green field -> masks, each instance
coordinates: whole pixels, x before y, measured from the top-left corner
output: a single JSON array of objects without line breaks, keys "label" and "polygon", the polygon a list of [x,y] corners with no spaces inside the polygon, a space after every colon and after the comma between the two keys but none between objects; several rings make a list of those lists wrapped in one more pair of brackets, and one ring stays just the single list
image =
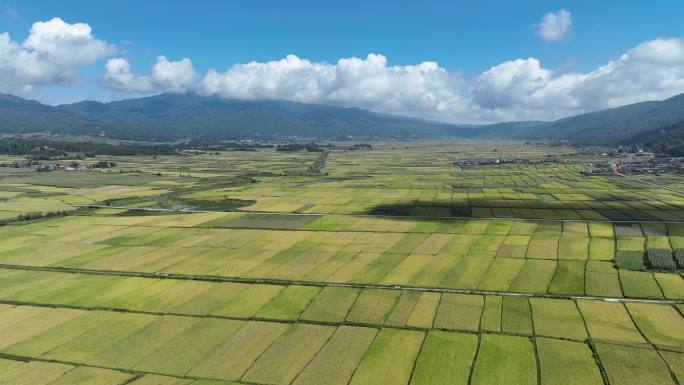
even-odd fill
[{"label": "green field", "polygon": [[[331,150],[321,175],[306,175],[317,154],[263,151],[150,157],[113,157],[119,170],[36,173],[24,169],[0,168],[0,281],[0,382],[4,384],[296,384],[300,385],[341,384],[537,384],[676,384],[684,381],[684,272],[677,263],[678,250],[684,250],[684,198],[669,190],[612,175],[583,176],[578,172],[601,157],[578,154],[573,148],[480,141],[444,142],[376,142],[372,151]],[[455,168],[453,160],[513,157],[517,162]],[[60,215],[22,217],[51,211]]]}]

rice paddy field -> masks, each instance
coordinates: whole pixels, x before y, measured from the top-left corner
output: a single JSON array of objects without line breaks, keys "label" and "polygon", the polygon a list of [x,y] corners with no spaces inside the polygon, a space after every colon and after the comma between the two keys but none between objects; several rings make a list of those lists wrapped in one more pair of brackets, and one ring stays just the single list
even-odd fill
[{"label": "rice paddy field", "polygon": [[[173,156],[112,158],[119,166],[110,172],[83,171],[39,173],[26,169],[0,168],[0,219],[8,220],[0,230],[0,384],[189,384],[331,384],[444,384],[557,385],[684,384],[684,197],[671,190],[612,175],[581,176],[580,171],[606,159],[578,154],[572,149],[513,142],[373,142],[374,151],[329,151],[322,174],[307,172],[320,154],[265,151]],[[453,162],[497,159],[517,160],[509,163],[456,167]],[[18,221],[19,215],[61,211],[63,215]],[[650,179],[683,182],[682,176],[675,174]]]}]

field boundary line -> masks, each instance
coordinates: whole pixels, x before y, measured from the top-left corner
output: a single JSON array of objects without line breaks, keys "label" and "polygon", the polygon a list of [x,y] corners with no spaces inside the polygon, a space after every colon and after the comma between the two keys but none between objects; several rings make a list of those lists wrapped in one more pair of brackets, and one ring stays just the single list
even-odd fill
[{"label": "field boundary line", "polygon": [[642,327],[636,321],[635,317],[632,313],[628,306],[624,306],[626,312],[631,321],[636,329],[642,337],[652,349],[658,356],[664,365],[666,366],[673,381],[676,385],[678,382],[677,377],[670,364],[663,356],[660,351],[658,345],[650,339],[642,329]]},{"label": "field boundary line", "polygon": [[535,298],[569,299],[574,300],[596,300],[621,303],[645,303],[671,305],[684,304],[684,300],[679,300],[636,298],[625,298],[594,296],[553,294],[504,292],[448,288],[434,287],[426,287],[395,285],[369,284],[322,282],[260,278],[247,278],[205,275],[191,275],[172,273],[156,273],[86,269],[5,264],[0,264],[0,269],[53,272],[75,274],[100,275],[149,278],[156,279],[190,280],[210,282],[225,282],[287,286],[292,285],[322,287],[337,287],[359,289],[381,289],[405,291],[483,295]]},{"label": "field boundary line", "polygon": [[[468,334],[478,336],[478,342],[482,335],[494,335],[520,337],[531,339],[542,338],[586,344],[596,342],[618,346],[624,346],[642,349],[680,353],[680,351],[666,348],[659,348],[647,341],[645,344],[635,345],[631,343],[622,343],[618,341],[604,340],[595,340],[590,337],[585,340],[576,340],[559,337],[531,335],[513,332],[477,330],[477,331],[462,329],[431,328],[412,326],[393,326],[339,321],[290,320],[255,317],[240,317],[219,315],[195,314],[150,311],[119,308],[98,307],[61,304],[40,303],[9,300],[0,300],[0,304],[58,309],[68,309],[86,311],[95,311],[136,314],[155,316],[161,317],[170,316],[204,319],[210,318],[214,319],[250,322],[266,322],[290,325],[302,324],[337,327],[347,326],[352,327],[361,327],[378,330],[387,329],[415,331],[425,333],[436,331]],[[166,375],[166,374],[151,372],[147,374],[155,374]],[[6,353],[0,352],[0,358]],[[127,369],[116,369],[125,371]]]},{"label": "field boundary line", "polygon": [[1,205],[52,207],[89,208],[94,208],[132,210],[152,212],[172,212],[181,214],[186,213],[238,213],[260,215],[282,215],[305,216],[330,216],[355,217],[390,218],[429,220],[457,219],[464,220],[468,219],[477,220],[501,220],[524,221],[567,222],[590,222],[613,223],[663,223],[684,224],[684,220],[673,221],[669,220],[612,220],[541,218],[496,217],[449,216],[420,216],[402,215],[335,213],[301,213],[274,211],[224,210],[201,210],[193,209],[151,208],[120,206],[111,206],[99,204],[52,204],[9,202],[0,202]]},{"label": "field boundary line", "polygon": [[646,181],[636,177],[628,175],[623,175],[623,177],[636,181],[640,183],[652,186],[670,191],[679,194],[680,196],[684,196],[684,191],[676,189],[666,186],[655,183],[654,182]]},{"label": "field boundary line", "polygon": [[[210,378],[187,376],[182,376],[171,374],[167,374],[155,372],[151,372],[113,367],[89,364],[64,360],[49,359],[38,357],[26,356],[10,354],[0,352],[0,359],[24,362],[38,362],[62,364],[77,367],[84,367],[107,370],[111,370],[133,375],[134,376],[139,376],[133,380],[136,381],[146,375],[154,375],[193,381],[218,381]],[[239,384],[250,385],[263,385],[261,384],[239,381],[238,382]],[[124,382],[124,384],[128,384],[132,382]]]}]

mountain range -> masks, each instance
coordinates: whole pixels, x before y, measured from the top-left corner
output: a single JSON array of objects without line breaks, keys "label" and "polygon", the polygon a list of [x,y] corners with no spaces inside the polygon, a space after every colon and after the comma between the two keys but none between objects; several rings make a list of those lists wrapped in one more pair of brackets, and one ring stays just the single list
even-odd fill
[{"label": "mountain range", "polygon": [[[354,108],[270,100],[239,100],[200,96],[193,94],[168,94],[104,103],[92,101],[84,101],[72,104],[52,106],[10,95],[0,94],[0,133],[20,133],[47,132],[63,134],[97,135],[120,139],[167,140],[192,138],[221,139],[272,137],[365,138],[370,137],[450,137],[539,140],[569,140],[574,142],[625,144],[634,141],[645,142],[651,130],[659,135],[684,121],[684,94],[661,101],[651,101],[583,114],[552,121],[509,122],[485,125],[459,125],[378,113]],[[671,129],[677,134],[682,129]]]}]

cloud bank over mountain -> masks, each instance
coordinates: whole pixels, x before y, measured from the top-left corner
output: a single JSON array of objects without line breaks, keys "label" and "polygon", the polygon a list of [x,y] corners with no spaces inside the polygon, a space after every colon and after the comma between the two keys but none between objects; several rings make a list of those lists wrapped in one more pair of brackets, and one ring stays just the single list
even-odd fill
[{"label": "cloud bank over mountain", "polygon": [[[231,64],[199,74],[190,58],[169,58],[161,55],[145,74],[134,71],[128,58],[115,46],[95,37],[90,26],[84,23],[69,24],[58,17],[48,21],[34,23],[24,41],[14,41],[8,33],[0,33],[0,91],[22,96],[42,86],[58,85],[67,86],[83,80],[82,70],[99,65],[97,86],[120,95],[148,95],[166,92],[182,93],[195,92],[199,94],[249,100],[271,99],[358,107],[374,111],[461,123],[474,123],[522,120],[552,119],[647,100],[663,99],[684,92],[684,40],[680,38],[659,38],[643,42],[592,71],[564,73],[544,66],[537,57],[517,58],[499,63],[471,78],[466,78],[456,69],[448,69],[433,61],[400,66],[394,65],[383,54],[371,53],[364,57],[346,57],[333,62],[314,61],[292,54],[277,60]],[[559,41],[566,37],[572,24],[569,12],[562,10],[545,16],[535,32],[546,41]]]}]

